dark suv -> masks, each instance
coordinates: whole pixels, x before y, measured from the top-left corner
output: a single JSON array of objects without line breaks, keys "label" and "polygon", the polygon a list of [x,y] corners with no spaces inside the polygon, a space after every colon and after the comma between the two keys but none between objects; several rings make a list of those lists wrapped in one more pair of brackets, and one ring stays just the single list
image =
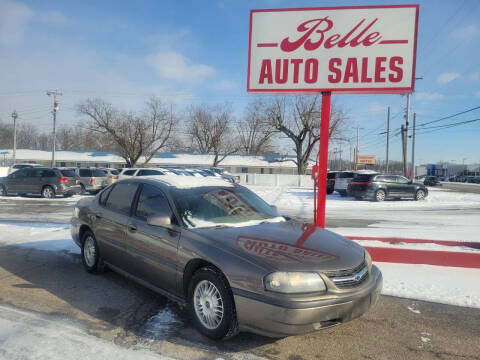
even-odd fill
[{"label": "dark suv", "polygon": [[39,194],[45,198],[53,198],[57,195],[63,195],[67,197],[80,192],[80,187],[78,178],[62,174],[61,170],[41,167],[34,167],[32,168],[23,168],[12,173],[6,177],[0,178],[0,195],[6,196],[8,193],[25,194]]},{"label": "dark suv", "polygon": [[424,180],[424,185],[429,186],[437,186],[441,185],[439,178],[435,176],[426,176]]},{"label": "dark suv", "polygon": [[427,188],[422,184],[413,182],[402,176],[377,174],[359,174],[354,177],[348,185],[347,191],[349,195],[358,198],[366,198],[378,201],[383,201],[388,198],[412,198],[416,200],[423,200],[428,194]]}]

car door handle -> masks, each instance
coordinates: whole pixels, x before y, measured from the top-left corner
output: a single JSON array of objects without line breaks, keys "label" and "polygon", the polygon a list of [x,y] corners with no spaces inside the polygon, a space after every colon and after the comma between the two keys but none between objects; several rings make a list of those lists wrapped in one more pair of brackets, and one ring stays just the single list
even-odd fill
[{"label": "car door handle", "polygon": [[137,228],[135,225],[131,224],[129,224],[128,226],[127,224],[128,231],[132,232],[136,232]]}]

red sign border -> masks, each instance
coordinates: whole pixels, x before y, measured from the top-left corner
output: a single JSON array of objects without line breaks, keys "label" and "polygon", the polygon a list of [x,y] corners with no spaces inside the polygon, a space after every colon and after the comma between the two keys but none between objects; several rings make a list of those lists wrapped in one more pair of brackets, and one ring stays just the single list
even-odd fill
[{"label": "red sign border", "polygon": [[[247,92],[252,93],[277,94],[291,93],[292,94],[308,94],[325,92],[349,94],[404,94],[414,92],[415,82],[417,47],[418,22],[419,12],[419,4],[403,4],[401,5],[384,5],[362,6],[317,7],[299,8],[265,9],[250,10],[249,37],[247,80]],[[253,13],[262,12],[274,12],[297,11],[326,10],[338,10],[361,9],[376,9],[380,8],[416,8],[415,23],[414,46],[413,52],[412,87],[373,88],[359,88],[333,89],[329,88],[287,89],[277,89],[273,90],[263,89],[252,89],[250,86],[250,70],[252,39],[252,21]]]}]

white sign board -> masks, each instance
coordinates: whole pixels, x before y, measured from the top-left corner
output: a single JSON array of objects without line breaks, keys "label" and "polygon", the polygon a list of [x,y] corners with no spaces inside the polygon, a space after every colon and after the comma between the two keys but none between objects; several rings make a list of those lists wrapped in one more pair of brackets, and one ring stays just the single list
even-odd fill
[{"label": "white sign board", "polygon": [[367,6],[262,10],[252,10],[250,14],[250,34],[247,91],[266,93],[316,93],[324,91],[350,93],[407,93],[414,90],[418,16],[419,5],[395,5],[393,6]]}]

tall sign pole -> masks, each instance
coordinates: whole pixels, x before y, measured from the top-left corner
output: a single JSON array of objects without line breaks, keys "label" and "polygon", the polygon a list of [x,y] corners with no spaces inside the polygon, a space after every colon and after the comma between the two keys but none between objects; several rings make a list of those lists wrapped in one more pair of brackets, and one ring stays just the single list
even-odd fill
[{"label": "tall sign pole", "polygon": [[318,180],[317,203],[316,219],[315,220],[317,226],[321,227],[325,227],[325,216],[326,194],[327,179],[328,159],[329,128],[331,108],[331,92],[322,92],[321,118],[320,131],[319,161],[318,168]]},{"label": "tall sign pole", "polygon": [[13,162],[12,166],[13,165],[16,163],[16,157],[17,139],[17,123],[16,121],[18,117],[18,114],[14,110],[11,116],[12,116],[14,124],[13,143],[13,152],[12,156]]},{"label": "tall sign pole", "polygon": [[[325,227],[325,213],[331,95],[344,93],[355,94],[408,94],[414,90],[419,5],[393,5],[384,6],[321,7],[309,8],[251,10],[250,17],[247,86],[248,93],[280,94],[284,95],[301,94],[322,95],[322,102],[318,164],[313,168],[314,188],[314,217],[316,226]],[[355,166],[358,161],[358,144],[356,148]]]},{"label": "tall sign pole", "polygon": [[53,118],[52,147],[52,153],[51,168],[55,167],[55,163],[56,141],[56,114],[59,108],[59,103],[57,99],[57,96],[61,96],[63,94],[57,91],[59,90],[54,90],[56,91],[46,91],[47,96],[52,96],[53,94],[54,99],[53,108],[52,115],[53,113]]},{"label": "tall sign pole", "polygon": [[387,137],[386,142],[386,172],[388,175],[389,169],[389,147],[390,129],[390,106],[388,107],[387,116],[387,129],[386,133]]}]

